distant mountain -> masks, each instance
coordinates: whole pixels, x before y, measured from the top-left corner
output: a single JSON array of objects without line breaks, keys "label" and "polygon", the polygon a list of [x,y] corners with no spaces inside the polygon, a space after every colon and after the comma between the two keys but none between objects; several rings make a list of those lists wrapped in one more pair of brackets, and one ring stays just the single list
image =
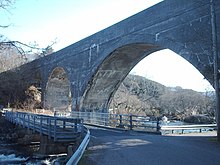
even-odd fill
[{"label": "distant mountain", "polygon": [[202,114],[206,114],[210,116],[214,116],[215,103],[214,102],[214,96],[212,92],[208,92],[204,93],[191,90],[187,89],[183,89],[180,87],[167,87],[159,83],[145,78],[140,76],[134,75],[128,75],[122,83],[115,94],[110,105],[110,110],[116,113],[136,114],[141,115],[156,116],[160,116],[164,114],[173,118],[178,119],[182,119],[188,116],[193,115]]}]

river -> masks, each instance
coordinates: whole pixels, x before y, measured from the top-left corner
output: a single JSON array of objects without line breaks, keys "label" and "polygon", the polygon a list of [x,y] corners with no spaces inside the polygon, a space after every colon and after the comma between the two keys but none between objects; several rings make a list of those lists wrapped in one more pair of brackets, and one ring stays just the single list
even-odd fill
[{"label": "river", "polygon": [[13,139],[15,126],[0,116],[0,165],[14,165],[18,164],[37,165],[45,165],[54,164],[55,161],[60,158],[67,155],[48,155],[44,156],[38,155],[36,154],[39,147],[39,143],[37,143],[29,145],[20,145],[14,140]]},{"label": "river", "polygon": [[9,143],[5,141],[0,140],[0,165],[13,165],[18,164],[37,165],[46,165],[55,164],[59,164],[58,162],[54,163],[55,161],[64,156],[67,156],[65,155],[59,154],[61,155],[55,155],[39,156],[32,153],[28,153],[27,150],[27,146],[21,146],[15,143]]}]

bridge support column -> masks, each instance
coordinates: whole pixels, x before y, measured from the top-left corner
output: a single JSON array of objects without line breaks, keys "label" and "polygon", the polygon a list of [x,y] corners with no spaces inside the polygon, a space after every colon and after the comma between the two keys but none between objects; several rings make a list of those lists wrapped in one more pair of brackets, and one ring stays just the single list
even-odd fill
[{"label": "bridge support column", "polygon": [[219,79],[219,74],[215,76],[217,77],[215,81],[216,81],[215,84],[216,99],[216,116],[217,130],[217,139],[220,143],[220,88],[219,90],[220,86]]},{"label": "bridge support column", "polygon": [[214,0],[209,1],[211,2],[210,8],[211,10],[211,17],[212,35],[212,51],[214,62],[214,84],[216,96],[216,113],[217,131],[217,139],[220,143],[220,84],[219,79],[220,81],[219,64],[219,55],[220,55],[218,51],[218,40],[217,35],[216,20],[215,5]]},{"label": "bridge support column", "polygon": [[40,147],[38,153],[43,155],[52,154],[56,154],[65,153],[67,152],[67,148],[69,144],[64,143],[60,142],[54,142],[52,139],[48,139],[48,136],[44,135],[41,135],[40,138]]}]

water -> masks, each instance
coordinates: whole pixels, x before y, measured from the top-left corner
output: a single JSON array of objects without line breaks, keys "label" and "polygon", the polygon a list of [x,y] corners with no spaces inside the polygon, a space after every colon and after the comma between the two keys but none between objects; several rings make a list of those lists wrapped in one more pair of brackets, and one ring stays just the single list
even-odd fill
[{"label": "water", "polygon": [[32,153],[31,153],[27,150],[27,146],[23,146],[19,145],[16,143],[10,143],[0,139],[0,165],[23,165],[21,164],[30,165],[49,165],[53,164],[55,165],[59,165],[58,160],[62,160],[66,158],[66,154],[59,154],[42,156],[38,156]]},{"label": "water", "polygon": [[5,154],[0,154],[0,164],[5,164],[16,163],[14,162],[19,163],[21,163],[26,161],[28,159],[24,157],[16,156],[15,154],[3,155]]},{"label": "water", "polygon": [[54,164],[55,160],[58,158],[62,157],[64,155],[51,155],[44,157],[38,157],[34,156],[35,150],[37,151],[39,147],[39,144],[33,144],[28,146],[20,145],[18,143],[11,141],[8,140],[11,135],[11,131],[13,135],[14,130],[13,128],[14,126],[10,123],[9,123],[2,118],[0,116],[0,165],[20,165],[24,164],[31,165],[45,165]]},{"label": "water", "polygon": [[[23,164],[28,165],[49,165],[53,164],[58,165],[60,164],[55,160],[58,160],[59,156],[56,155],[45,158],[37,158],[29,157],[22,155],[16,154],[12,153],[14,154],[0,154],[0,164],[3,165],[16,165],[20,164],[19,165]],[[16,152],[15,150],[14,152]]]}]

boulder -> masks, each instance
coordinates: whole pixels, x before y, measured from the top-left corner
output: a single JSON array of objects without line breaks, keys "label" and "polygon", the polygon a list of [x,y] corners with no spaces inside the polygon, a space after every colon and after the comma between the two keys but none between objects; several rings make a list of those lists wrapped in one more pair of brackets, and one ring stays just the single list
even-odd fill
[{"label": "boulder", "polygon": [[191,115],[193,116],[189,116],[184,118],[184,122],[188,123],[201,124],[210,124],[214,123],[214,119],[213,118],[206,115]]}]

